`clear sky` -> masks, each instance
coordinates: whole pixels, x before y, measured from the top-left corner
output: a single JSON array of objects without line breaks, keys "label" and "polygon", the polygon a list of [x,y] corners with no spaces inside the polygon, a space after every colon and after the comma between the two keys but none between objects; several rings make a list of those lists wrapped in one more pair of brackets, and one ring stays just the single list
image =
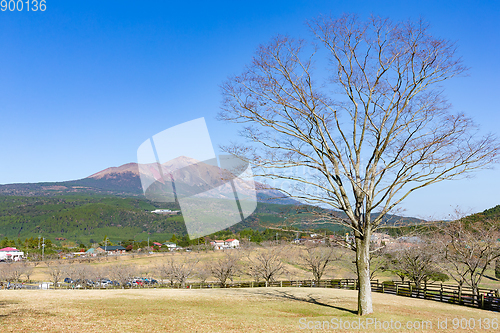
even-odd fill
[{"label": "clear sky", "polygon": [[[236,127],[215,120],[221,101],[219,86],[228,76],[239,73],[250,60],[257,46],[279,33],[300,37],[310,37],[304,22],[321,14],[358,13],[362,18],[373,14],[400,20],[423,18],[430,22],[434,35],[456,41],[465,64],[471,68],[469,77],[455,79],[447,84],[446,93],[456,111],[462,111],[473,117],[484,131],[495,132],[500,119],[499,105],[500,1],[293,1],[144,1],[92,0],[78,1],[46,0],[47,11],[0,11],[0,184],[19,182],[61,181],[83,178],[105,168],[136,161],[137,147],[149,137],[172,126],[204,116],[215,146],[236,139]],[[458,205],[465,211],[476,212],[500,204],[500,199],[496,192],[500,185],[500,168],[481,171],[472,179],[435,185],[410,197],[404,206],[407,215],[445,217]]]}]

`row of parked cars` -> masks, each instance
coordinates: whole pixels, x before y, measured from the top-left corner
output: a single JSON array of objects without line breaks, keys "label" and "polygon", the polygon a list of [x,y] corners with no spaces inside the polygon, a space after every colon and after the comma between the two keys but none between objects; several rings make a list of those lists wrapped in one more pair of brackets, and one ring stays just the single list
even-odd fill
[{"label": "row of parked cars", "polygon": [[[72,284],[76,288],[82,288],[85,286],[90,287],[105,288],[109,287],[120,286],[120,282],[107,279],[102,279],[99,281],[86,280],[82,281],[79,279],[73,280],[68,277],[64,279],[64,283]],[[125,286],[129,287],[149,285],[153,285],[158,283],[158,281],[154,279],[146,278],[134,278],[126,282]]]}]

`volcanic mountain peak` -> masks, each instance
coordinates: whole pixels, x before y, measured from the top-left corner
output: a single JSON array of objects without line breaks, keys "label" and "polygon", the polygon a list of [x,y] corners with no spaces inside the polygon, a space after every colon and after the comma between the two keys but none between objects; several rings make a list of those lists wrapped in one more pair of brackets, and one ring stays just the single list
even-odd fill
[{"label": "volcanic mountain peak", "polygon": [[92,175],[86,178],[100,179],[104,178],[109,175],[114,174],[122,174],[128,172],[130,172],[137,176],[139,176],[139,172],[138,165],[137,163],[127,163],[129,164],[125,164],[118,167],[113,167],[107,168]]},{"label": "volcanic mountain peak", "polygon": [[[139,164],[135,163],[130,163],[115,167],[110,167],[89,176],[86,178],[99,179],[111,177],[115,178],[117,174],[131,173],[135,176],[140,176],[139,168]],[[164,163],[162,165],[165,172],[170,172],[188,166],[196,164],[201,162],[191,158],[185,156],[181,156],[174,159]],[[150,163],[150,165],[156,165],[156,163]]]}]

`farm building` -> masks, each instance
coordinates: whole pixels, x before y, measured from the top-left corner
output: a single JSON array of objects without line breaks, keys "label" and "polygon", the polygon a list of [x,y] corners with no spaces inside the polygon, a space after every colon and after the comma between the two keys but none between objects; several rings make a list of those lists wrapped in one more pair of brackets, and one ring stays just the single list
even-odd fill
[{"label": "farm building", "polygon": [[127,251],[126,250],[123,246],[101,246],[95,249],[97,253],[118,254],[123,254]]},{"label": "farm building", "polygon": [[0,260],[3,261],[11,260],[14,261],[18,261],[22,259],[24,255],[24,252],[18,250],[18,249],[11,247],[8,247],[0,249]]}]

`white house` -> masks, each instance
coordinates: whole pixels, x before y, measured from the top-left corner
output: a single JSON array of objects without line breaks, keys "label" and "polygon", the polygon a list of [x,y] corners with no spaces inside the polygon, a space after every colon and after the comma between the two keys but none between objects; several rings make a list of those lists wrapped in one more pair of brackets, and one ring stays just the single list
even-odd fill
[{"label": "white house", "polygon": [[229,248],[235,248],[239,247],[239,240],[235,239],[228,239],[223,243]]},{"label": "white house", "polygon": [[224,241],[220,240],[210,241],[211,246],[212,246],[217,250],[219,250],[227,248],[227,247]]},{"label": "white house", "polygon": [[8,260],[17,261],[21,260],[24,255],[24,252],[20,251],[15,248],[9,247],[5,247],[7,248],[0,249],[0,260],[4,261]]},{"label": "white house", "polygon": [[173,250],[177,248],[177,245],[174,243],[170,242],[166,242],[162,244],[167,247],[169,250]]},{"label": "white house", "polygon": [[153,213],[160,214],[171,215],[179,215],[180,211],[174,211],[167,209],[157,209],[150,212]]}]

